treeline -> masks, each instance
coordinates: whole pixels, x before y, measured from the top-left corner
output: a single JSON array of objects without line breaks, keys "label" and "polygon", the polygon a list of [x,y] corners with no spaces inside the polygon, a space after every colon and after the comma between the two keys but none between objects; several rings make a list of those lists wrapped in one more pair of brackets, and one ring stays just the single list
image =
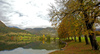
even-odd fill
[{"label": "treeline", "polygon": [[100,31],[96,31],[96,36],[100,36]]},{"label": "treeline", "polygon": [[95,29],[96,29],[95,26],[96,24],[100,23],[99,16],[100,18],[100,2],[96,0],[55,0],[56,4],[57,5],[53,5],[49,6],[52,8],[48,11],[50,11],[49,14],[50,18],[51,17],[50,21],[52,22],[52,26],[53,24],[57,29],[58,27],[57,32],[58,30],[58,35],[60,39],[65,38],[65,39],[71,37],[73,38],[74,37],[76,43],[76,37],[79,37],[79,42],[81,42],[81,37],[84,36],[85,38],[86,44],[88,44],[88,37],[89,37],[91,45],[93,50],[99,50],[99,46],[96,40]]},{"label": "treeline", "polygon": [[15,28],[4,27],[0,27],[0,33],[5,33],[16,32],[14,33],[18,32],[28,33],[30,32],[27,32],[27,31]]}]

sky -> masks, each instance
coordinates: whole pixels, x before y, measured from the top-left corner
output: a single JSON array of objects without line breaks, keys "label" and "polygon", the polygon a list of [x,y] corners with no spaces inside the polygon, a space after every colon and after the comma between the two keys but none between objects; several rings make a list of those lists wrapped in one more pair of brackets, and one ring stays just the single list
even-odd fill
[{"label": "sky", "polygon": [[50,8],[49,4],[52,3],[54,3],[54,0],[0,0],[0,20],[7,26],[14,26],[18,27],[22,29],[29,28],[33,28],[42,27],[43,28],[48,27],[52,27],[50,22],[49,21],[50,17],[49,19],[48,12],[49,12],[48,9]]},{"label": "sky", "polygon": [[[14,26],[21,28],[21,29],[30,28],[41,28],[39,27],[43,28],[48,27],[52,27],[51,24],[50,20],[49,22],[50,17],[48,15],[48,11],[49,13],[48,9],[51,7],[49,6],[51,2],[52,3],[54,4],[54,0],[0,0],[0,21],[2,21],[6,26],[10,26],[10,27],[12,26],[16,27]],[[100,26],[99,26],[96,28],[100,28]]]}]

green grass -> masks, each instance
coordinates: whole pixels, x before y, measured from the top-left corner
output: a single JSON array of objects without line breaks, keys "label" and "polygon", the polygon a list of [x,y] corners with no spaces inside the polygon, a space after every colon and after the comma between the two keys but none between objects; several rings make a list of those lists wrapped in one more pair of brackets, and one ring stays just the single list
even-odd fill
[{"label": "green grass", "polygon": [[100,36],[96,37],[96,40],[99,41],[100,41]]},{"label": "green grass", "polygon": [[[81,37],[82,42],[85,42],[85,37]],[[100,41],[100,36],[97,36],[96,39],[98,41]],[[78,37],[76,37],[76,38],[78,42]],[[89,37],[88,40],[90,41]]]}]

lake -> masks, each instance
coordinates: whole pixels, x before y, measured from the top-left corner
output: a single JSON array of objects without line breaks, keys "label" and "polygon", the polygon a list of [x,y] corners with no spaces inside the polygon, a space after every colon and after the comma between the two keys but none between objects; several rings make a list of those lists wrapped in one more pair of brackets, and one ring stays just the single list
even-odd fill
[{"label": "lake", "polygon": [[[36,41],[25,44],[21,45],[15,44],[9,45],[8,43],[8,45],[4,44],[0,44],[3,45],[2,48],[0,45],[1,49],[0,50],[1,50],[0,53],[1,54],[47,54],[54,51],[59,50],[61,49],[59,48],[62,48],[65,44],[58,43],[60,42],[57,40],[55,41]],[[16,43],[18,43],[17,41]],[[4,45],[6,45],[5,47]],[[4,48],[3,49],[3,47],[4,47]]]}]

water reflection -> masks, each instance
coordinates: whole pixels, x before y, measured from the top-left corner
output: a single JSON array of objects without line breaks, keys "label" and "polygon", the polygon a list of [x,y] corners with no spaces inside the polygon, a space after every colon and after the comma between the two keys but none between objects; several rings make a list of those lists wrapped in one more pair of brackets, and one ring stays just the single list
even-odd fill
[{"label": "water reflection", "polygon": [[22,37],[13,37],[13,36],[10,38],[11,39],[4,42],[0,42],[0,51],[5,50],[9,50],[14,49],[20,47],[22,47],[24,49],[31,49],[29,48],[36,49],[41,49],[52,50],[59,49],[63,48],[66,44],[64,42],[60,41],[57,39],[56,38],[50,39],[49,35],[46,40],[45,38],[40,40],[35,38],[34,39],[30,38]]},{"label": "water reflection", "polygon": [[43,39],[42,43],[44,44],[45,42]]},{"label": "water reflection", "polygon": [[49,42],[43,41],[42,42],[40,41],[36,42],[33,42],[23,47],[23,48],[27,48],[38,49],[43,49],[50,50],[59,49],[59,43],[56,43],[52,41],[53,42]]},{"label": "water reflection", "polygon": [[0,51],[0,54],[47,54],[54,51],[56,50],[50,50],[48,51],[44,49],[40,50],[34,49],[29,48],[31,49],[25,49],[20,47],[13,50],[7,51]]}]

